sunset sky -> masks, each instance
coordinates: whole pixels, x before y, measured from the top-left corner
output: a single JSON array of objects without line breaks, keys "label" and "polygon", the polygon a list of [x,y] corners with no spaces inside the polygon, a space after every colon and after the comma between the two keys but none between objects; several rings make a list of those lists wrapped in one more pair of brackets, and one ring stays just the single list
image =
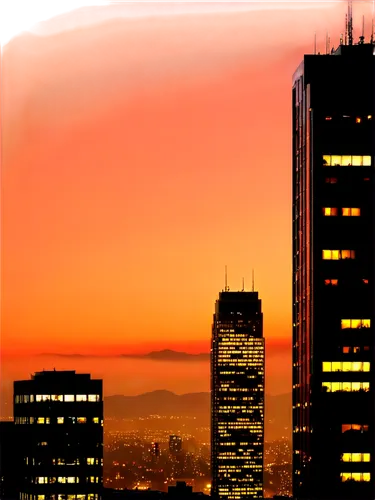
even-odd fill
[{"label": "sunset sky", "polygon": [[[214,302],[224,285],[224,265],[228,266],[229,286],[240,290],[243,276],[250,289],[252,267],[255,271],[255,285],[263,302],[264,331],[267,342],[267,392],[277,393],[290,391],[291,357],[291,83],[293,73],[305,53],[312,53],[316,31],[319,50],[324,51],[327,30],[335,47],[344,28],[346,2],[178,3],[133,3],[100,1],[73,11],[34,12],[34,26],[19,21],[15,12],[9,12],[9,29],[3,41],[1,68],[2,146],[2,305],[1,313],[2,385],[6,392],[14,378],[28,378],[31,372],[45,368],[75,368],[104,378],[106,393],[137,394],[144,390],[169,389],[178,392],[209,390],[209,363],[181,363],[140,361],[115,358],[120,353],[140,353],[169,348],[193,353],[209,351]],[[354,2],[355,41],[361,33],[362,13],[366,11],[366,35],[369,40],[373,2]],[[86,358],[40,357],[42,353],[81,354]]]}]

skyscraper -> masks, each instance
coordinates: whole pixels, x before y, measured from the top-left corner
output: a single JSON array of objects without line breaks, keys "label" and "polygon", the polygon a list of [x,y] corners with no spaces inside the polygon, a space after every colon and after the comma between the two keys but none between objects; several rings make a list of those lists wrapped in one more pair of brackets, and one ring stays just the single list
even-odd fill
[{"label": "skyscraper", "polygon": [[31,380],[18,381],[14,382],[14,416],[18,447],[23,459],[22,474],[23,478],[20,484],[20,500],[100,500],[103,478],[103,414],[102,381],[91,379],[89,374],[77,374],[73,371],[42,371],[32,376]]},{"label": "skyscraper", "polygon": [[263,320],[260,300],[257,292],[230,292],[227,288],[220,293],[216,304],[213,325],[211,360],[211,379],[212,415],[211,432],[212,496],[219,499],[263,498],[263,461],[264,439],[264,404],[265,342],[263,336]]},{"label": "skyscraper", "polygon": [[348,36],[349,44],[343,44],[326,55],[306,55],[293,77],[293,479],[294,495],[298,498],[330,499],[337,498],[375,498],[375,437],[374,433],[375,411],[374,359],[375,253],[374,114],[375,70],[374,45],[364,43],[362,36],[358,45],[352,45],[352,23],[349,11]]},{"label": "skyscraper", "polygon": [[169,440],[169,450],[171,454],[175,454],[181,452],[182,448],[182,440],[181,436],[175,435],[170,435]]}]

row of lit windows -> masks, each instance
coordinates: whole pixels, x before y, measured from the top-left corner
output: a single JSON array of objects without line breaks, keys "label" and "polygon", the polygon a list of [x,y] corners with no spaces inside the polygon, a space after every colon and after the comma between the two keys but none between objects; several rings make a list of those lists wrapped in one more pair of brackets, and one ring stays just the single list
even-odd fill
[{"label": "row of lit windows", "polygon": [[[66,483],[79,483],[79,477],[70,476],[68,477],[61,476],[57,477],[35,477],[35,483],[38,484],[42,484],[61,483],[65,484]],[[95,476],[91,476],[86,478],[86,482],[93,483],[97,483],[101,482],[99,477]]]},{"label": "row of lit windows", "polygon": [[322,250],[322,256],[323,260],[338,260],[355,259],[355,250]]},{"label": "row of lit windows", "polygon": [[[360,216],[361,214],[361,209],[359,208],[342,208],[341,211],[341,215],[344,216]],[[325,216],[338,216],[338,208],[334,207],[325,207],[322,209],[324,217]]]},{"label": "row of lit windows", "polygon": [[323,382],[322,385],[323,389],[327,392],[337,392],[341,391],[350,392],[354,392],[363,391],[368,392],[370,388],[369,382]]},{"label": "row of lit windows", "polygon": [[[337,286],[338,284],[338,279],[325,279],[324,282],[325,285],[328,286]],[[369,284],[369,280],[364,278],[362,280],[363,285],[364,284]]]},{"label": "row of lit windows", "polygon": [[[76,424],[74,423],[82,424],[86,424],[87,422],[91,422],[95,424],[99,424],[99,417],[86,418],[88,417],[57,417],[56,419],[54,418],[52,423],[62,424],[67,423]],[[51,424],[51,417],[15,417],[15,424]],[[101,421],[101,422],[103,426],[103,421]]]},{"label": "row of lit windows", "polygon": [[371,474],[369,473],[360,473],[358,472],[352,473],[345,472],[340,474],[341,480],[341,481],[346,482],[344,481],[369,482],[371,479]]},{"label": "row of lit windows", "polygon": [[323,155],[323,165],[326,166],[371,166],[371,156],[365,155]]},{"label": "row of lit windows", "polygon": [[23,500],[99,500],[99,494],[63,494],[41,495],[35,495],[27,493],[21,493],[20,498]]},{"label": "row of lit windows", "polygon": [[342,461],[345,462],[370,462],[370,453],[343,453],[342,456]]},{"label": "row of lit windows", "polygon": [[344,433],[350,431],[355,431],[366,432],[369,430],[369,426],[368,425],[356,424],[342,424],[341,429],[342,427],[342,433]]},{"label": "row of lit windows", "polygon": [[48,401],[51,402],[86,402],[84,401],[92,402],[96,402],[100,401],[100,395],[96,394],[82,395],[83,394],[69,395],[39,395],[28,394],[24,395],[15,395],[15,403],[42,402]]},{"label": "row of lit windows", "polygon": [[[53,458],[52,461],[52,465],[70,465],[68,466],[76,465],[80,465],[81,462],[79,458],[78,458],[67,460],[64,458]],[[88,465],[103,465],[103,458],[99,458],[89,457],[82,461]],[[35,465],[35,458],[25,457],[25,461],[26,465]]]},{"label": "row of lit windows", "polygon": [[370,370],[370,362],[323,362],[323,372],[351,371],[350,372],[362,371],[369,372]]},{"label": "row of lit windows", "polygon": [[371,324],[371,320],[369,319],[342,319],[341,322],[341,329],[353,329],[366,328],[370,328]]}]

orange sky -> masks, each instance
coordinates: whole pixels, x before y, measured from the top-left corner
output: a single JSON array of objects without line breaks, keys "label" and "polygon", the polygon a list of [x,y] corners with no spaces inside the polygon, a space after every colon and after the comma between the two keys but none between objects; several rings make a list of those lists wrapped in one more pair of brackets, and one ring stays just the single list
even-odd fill
[{"label": "orange sky", "polygon": [[[167,12],[167,6],[152,5],[152,13],[144,3],[136,16],[113,18],[108,6],[84,10],[80,18],[72,13],[41,24],[39,35],[23,33],[4,47],[2,57],[2,311],[1,322],[2,378],[6,381],[29,374],[20,358],[46,352],[90,354],[146,351],[167,348],[208,352],[214,303],[224,282],[224,265],[228,266],[230,288],[240,288],[243,275],[249,287],[252,267],[263,303],[265,336],[272,354],[268,368],[271,392],[289,391],[291,319],[291,78],[304,53],[312,51],[314,31],[318,31],[318,47],[324,51],[326,29],[336,46],[344,23],[345,2],[304,3],[271,5],[213,4],[186,6],[184,12]],[[357,26],[361,25],[360,11],[371,8],[372,2],[362,2],[355,10]],[[35,369],[41,369],[40,360],[35,357]],[[18,356],[19,368],[13,371]]]}]

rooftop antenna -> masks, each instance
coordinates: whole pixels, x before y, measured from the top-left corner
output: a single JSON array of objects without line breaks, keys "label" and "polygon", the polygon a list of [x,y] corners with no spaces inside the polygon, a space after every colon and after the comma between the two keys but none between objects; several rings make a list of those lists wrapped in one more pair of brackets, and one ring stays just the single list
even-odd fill
[{"label": "rooftop antenna", "polygon": [[254,282],[254,269],[252,269],[252,291],[253,293],[255,289]]},{"label": "rooftop antenna", "polygon": [[316,55],[317,51],[317,35],[315,31],[314,38],[314,55]]},{"label": "rooftop antenna", "polygon": [[341,33],[340,36],[340,45],[343,45],[344,40],[343,35],[343,33]]},{"label": "rooftop antenna", "polygon": [[227,266],[225,266],[225,286],[224,290],[225,292],[229,291],[229,289],[227,279]]},{"label": "rooftop antenna", "polygon": [[326,54],[329,54],[330,52],[330,39],[328,31],[326,34]]},{"label": "rooftop antenna", "polygon": [[362,23],[362,34],[359,39],[359,44],[364,44],[365,36],[365,16],[363,16]]},{"label": "rooftop antenna", "polygon": [[345,18],[345,36],[344,43],[345,41],[344,45],[347,45],[348,37],[348,16],[346,13]]},{"label": "rooftop antenna", "polygon": [[349,0],[348,3],[348,45],[353,45],[353,15],[352,4],[352,0]]},{"label": "rooftop antenna", "polygon": [[242,290],[244,293],[245,289],[245,280],[246,279],[242,278]]}]

